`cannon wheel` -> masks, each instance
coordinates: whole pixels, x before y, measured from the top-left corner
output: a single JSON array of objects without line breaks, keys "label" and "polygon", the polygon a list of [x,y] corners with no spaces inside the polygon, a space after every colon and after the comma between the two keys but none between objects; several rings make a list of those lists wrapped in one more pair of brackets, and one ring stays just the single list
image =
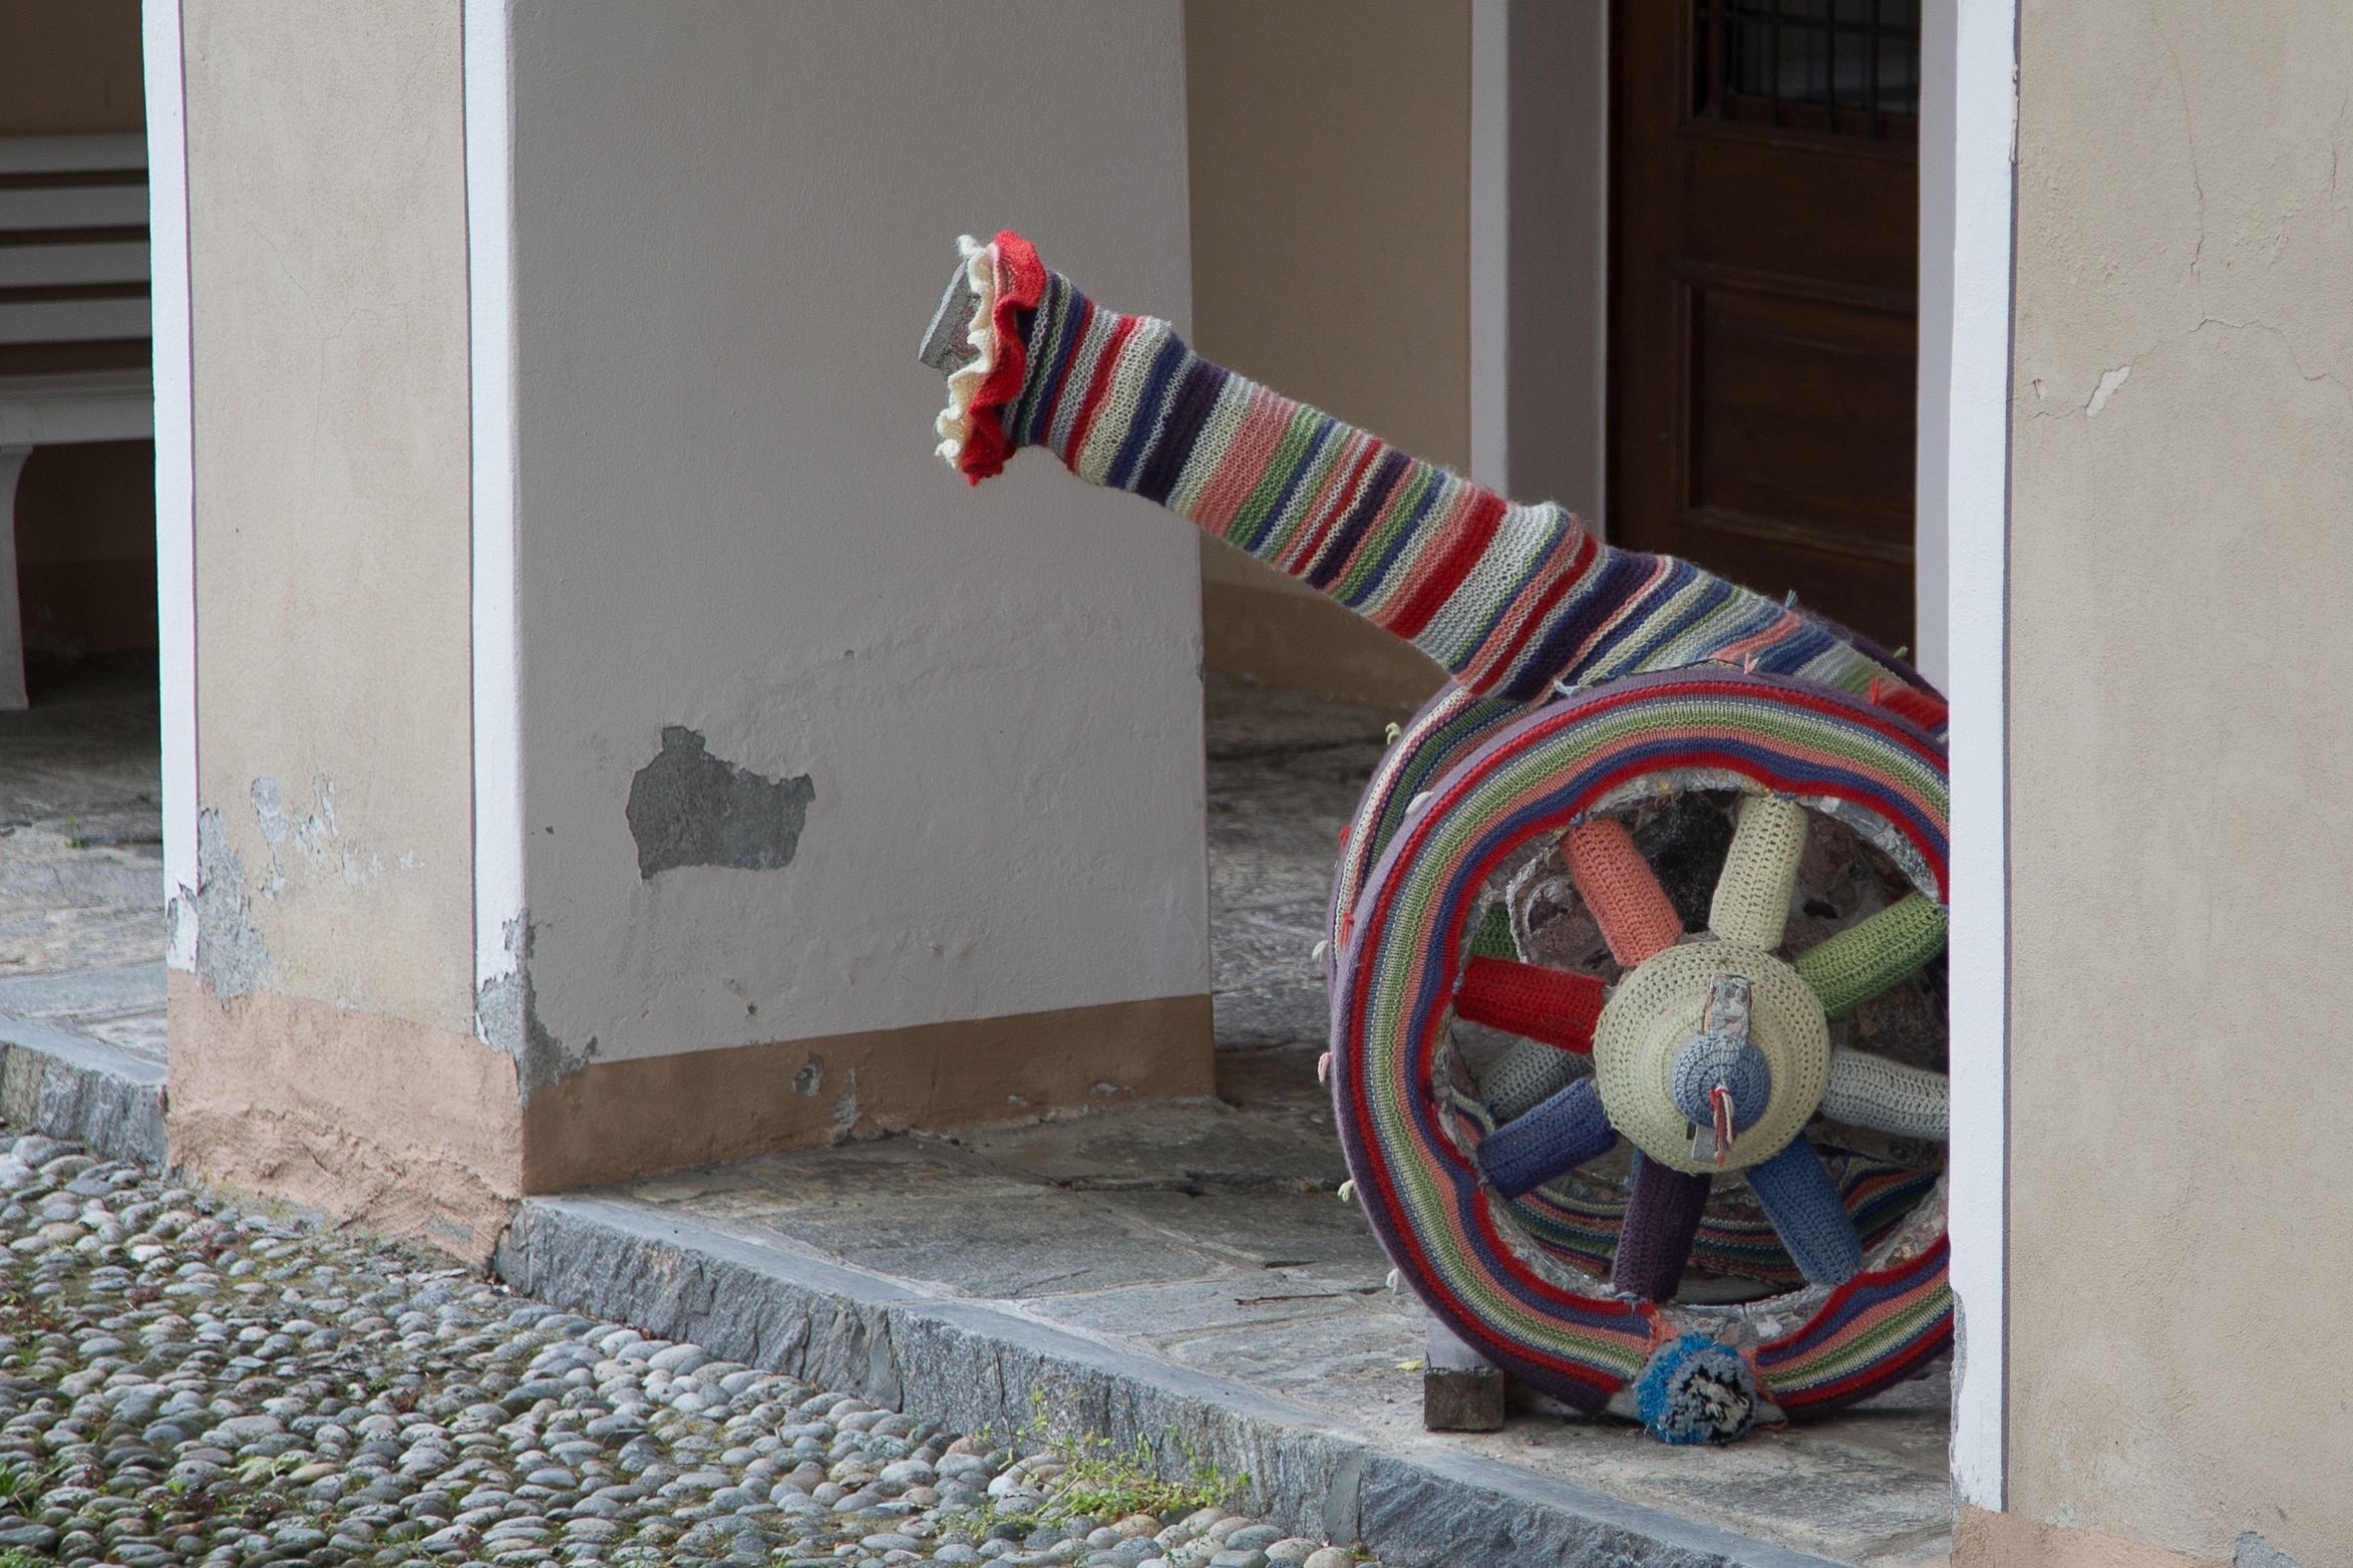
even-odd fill
[{"label": "cannon wheel", "polygon": [[[1598,1014],[1600,983],[1552,971],[1513,974],[1520,1013],[1502,1008],[1471,940],[1500,868],[1554,840],[1623,854],[1612,816],[1636,800],[1681,791],[1737,791],[1761,818],[1798,810],[1832,816],[1881,850],[1912,882],[1911,949],[1923,949],[1924,905],[1940,940],[1947,843],[1945,762],[1941,738],[1865,699],[1807,683],[1723,669],[1638,676],[1580,692],[1529,713],[1450,693],[1426,709],[1369,785],[1336,883],[1332,1089],[1357,1199],[1403,1278],[1446,1329],[1522,1383],[1585,1411],[1633,1414],[1670,1440],[1723,1439],[1759,1419],[1820,1415],[1899,1382],[1950,1342],[1940,1182],[1925,1176],[1909,1216],[1858,1236],[1860,1266],[1767,1299],[1713,1308],[1668,1300],[1689,1235],[1645,1275],[1605,1287],[1564,1261],[1542,1236],[1540,1190],[1504,1191],[1480,1157],[1497,1124],[1451,1081],[1449,1024],[1458,1010],[1569,1050]],[[1595,906],[1630,975],[1679,938],[1640,897]],[[1725,919],[1752,948],[1780,944],[1771,880],[1734,888]],[[1895,965],[1846,965],[1848,997],[1888,981]]]}]

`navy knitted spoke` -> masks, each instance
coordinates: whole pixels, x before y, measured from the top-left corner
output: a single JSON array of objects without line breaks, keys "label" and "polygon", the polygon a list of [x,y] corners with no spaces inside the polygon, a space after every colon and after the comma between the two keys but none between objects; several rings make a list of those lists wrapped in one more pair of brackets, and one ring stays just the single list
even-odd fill
[{"label": "navy knitted spoke", "polygon": [[1810,1283],[1836,1286],[1852,1278],[1861,1267],[1861,1246],[1852,1221],[1819,1156],[1803,1135],[1764,1162],[1745,1171],[1746,1177],[1790,1256]]},{"label": "navy knitted spoke", "polygon": [[1476,1155],[1489,1182],[1504,1196],[1516,1198],[1564,1174],[1613,1147],[1616,1140],[1592,1079],[1579,1079],[1482,1139]]}]

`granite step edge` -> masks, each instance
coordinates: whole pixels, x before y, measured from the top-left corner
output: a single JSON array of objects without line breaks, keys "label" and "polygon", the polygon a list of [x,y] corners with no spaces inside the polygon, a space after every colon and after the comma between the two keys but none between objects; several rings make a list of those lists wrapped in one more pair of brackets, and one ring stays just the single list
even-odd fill
[{"label": "granite step edge", "polygon": [[791,1373],[969,1432],[988,1422],[1002,1430],[1030,1418],[1034,1393],[1058,1418],[1126,1446],[1141,1434],[1169,1455],[1181,1443],[1199,1458],[1254,1477],[1253,1511],[1287,1530],[1367,1547],[1393,1568],[1587,1561],[1642,1568],[1826,1568],[1829,1561],[1430,1441],[1404,1450],[1367,1441],[1317,1412],[1235,1383],[1024,1317],[996,1303],[942,1297],[904,1280],[772,1248],[620,1198],[581,1195],[524,1200],[493,1263],[507,1285],[534,1298],[697,1344],[722,1357]]},{"label": "granite step edge", "polygon": [[160,1170],[169,1165],[166,1121],[166,1067],[105,1042],[44,1023],[0,1013],[0,1120],[56,1138],[79,1142],[103,1158],[135,1160]]}]

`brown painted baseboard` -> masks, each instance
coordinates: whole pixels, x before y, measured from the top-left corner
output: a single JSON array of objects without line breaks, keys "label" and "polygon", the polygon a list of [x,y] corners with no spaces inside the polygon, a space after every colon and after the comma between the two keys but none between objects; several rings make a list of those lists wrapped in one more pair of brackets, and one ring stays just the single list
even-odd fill
[{"label": "brown painted baseboard", "polygon": [[205,1178],[283,1198],[386,1233],[427,1241],[472,1260],[487,1259],[518,1198],[878,1132],[933,1128],[1212,1092],[1210,998],[1187,996],[598,1063],[522,1098],[512,1059],[466,1035],[300,998],[258,992],[222,1004],[190,974],[168,975],[170,1049],[167,1119],[172,1161]]},{"label": "brown painted baseboard", "polygon": [[1419,650],[1333,601],[1206,577],[1202,583],[1204,662],[1212,670],[1375,702],[1418,705],[1429,698],[1446,679],[1445,672]]},{"label": "brown painted baseboard", "polygon": [[1210,999],[1202,994],[592,1064],[533,1095],[524,1110],[525,1186],[528,1193],[554,1193],[665,1169],[835,1141],[854,1134],[944,1126],[1206,1093],[1212,1088]]}]

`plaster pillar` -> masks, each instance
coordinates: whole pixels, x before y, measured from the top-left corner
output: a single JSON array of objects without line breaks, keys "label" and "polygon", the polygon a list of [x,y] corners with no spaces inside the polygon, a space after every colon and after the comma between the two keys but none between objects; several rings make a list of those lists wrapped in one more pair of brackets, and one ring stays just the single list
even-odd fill
[{"label": "plaster pillar", "polygon": [[[1196,544],[1181,522],[1030,469],[973,493],[930,454],[939,383],[912,355],[962,230],[1020,226],[1103,287],[1183,320],[1188,299],[1180,18],[1175,7],[1069,13],[1043,0],[967,16],[906,0],[855,8],[475,0],[259,16],[227,0],[158,0],[184,56],[184,125],[192,417],[159,437],[164,465],[192,456],[194,784],[180,829],[199,851],[174,888],[170,1122],[175,1155],[201,1171],[486,1256],[516,1197],[786,1146],[1206,1092],[1210,1088]],[[940,90],[959,81],[995,104],[985,146],[943,157],[964,126]]]}]

